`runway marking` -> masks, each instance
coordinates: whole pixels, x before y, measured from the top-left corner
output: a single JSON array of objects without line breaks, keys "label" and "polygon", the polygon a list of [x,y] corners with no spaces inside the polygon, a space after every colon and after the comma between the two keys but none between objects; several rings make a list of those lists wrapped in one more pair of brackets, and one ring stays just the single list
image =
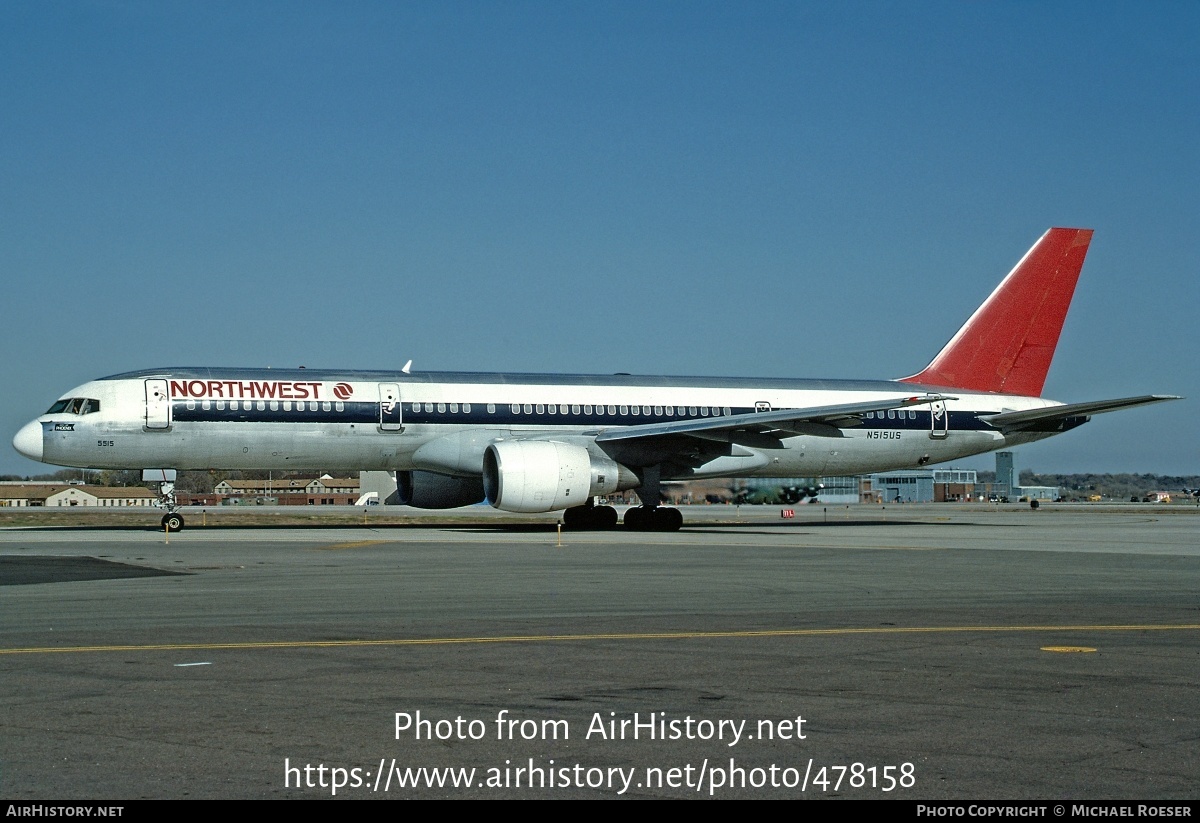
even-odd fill
[{"label": "runway marking", "polygon": [[323,551],[337,551],[358,548],[395,542],[396,541],[374,540],[357,541],[333,544],[325,546],[316,547],[316,550]]},{"label": "runway marking", "polygon": [[469,644],[525,643],[612,640],[662,640],[752,638],[817,637],[830,636],[971,633],[1089,632],[1172,631],[1199,631],[1200,624],[1157,625],[1151,624],[1123,625],[1000,626],[892,627],[757,630],[743,631],[619,633],[599,634],[487,636],[452,638],[404,638],[373,640],[316,640],[219,643],[199,643],[16,648],[0,649],[0,655],[199,650],[246,650],[296,648],[340,648]]},{"label": "runway marking", "polygon": [[1090,653],[1098,651],[1094,648],[1078,646],[1048,646],[1040,648],[1042,651],[1060,653]]}]

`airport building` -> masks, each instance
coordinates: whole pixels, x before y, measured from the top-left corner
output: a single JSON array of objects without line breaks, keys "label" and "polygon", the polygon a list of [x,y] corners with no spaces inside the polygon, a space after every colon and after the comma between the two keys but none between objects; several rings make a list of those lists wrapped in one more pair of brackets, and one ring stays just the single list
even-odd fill
[{"label": "airport building", "polygon": [[214,487],[215,503],[221,505],[354,505],[360,497],[360,480],[356,478],[333,478],[327,474],[317,478],[289,478],[258,480],[223,480]]},{"label": "airport building", "polygon": [[48,484],[30,483],[26,484],[0,484],[0,507],[96,507],[109,508],[153,505],[158,495],[144,487],[113,487],[67,484]]},{"label": "airport building", "polygon": [[888,472],[871,475],[864,479],[861,499],[865,502],[887,503],[892,502],[912,503],[925,502],[967,502],[977,499],[977,474],[974,470],[932,469]]}]

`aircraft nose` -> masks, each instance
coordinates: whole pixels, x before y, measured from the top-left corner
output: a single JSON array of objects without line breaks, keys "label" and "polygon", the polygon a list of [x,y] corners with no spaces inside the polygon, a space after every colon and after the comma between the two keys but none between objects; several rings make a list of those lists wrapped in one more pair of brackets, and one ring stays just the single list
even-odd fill
[{"label": "aircraft nose", "polygon": [[13,438],[13,445],[16,450],[26,457],[41,462],[43,455],[43,433],[41,424],[36,421],[32,421],[21,428]]}]

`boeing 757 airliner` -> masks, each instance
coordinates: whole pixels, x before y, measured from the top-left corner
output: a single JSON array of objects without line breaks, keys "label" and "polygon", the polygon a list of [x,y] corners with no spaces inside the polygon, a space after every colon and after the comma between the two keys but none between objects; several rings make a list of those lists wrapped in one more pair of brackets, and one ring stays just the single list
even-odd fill
[{"label": "boeing 757 airliner", "polygon": [[176,469],[304,469],[325,466],[396,472],[398,493],[389,501],[424,508],[449,508],[482,502],[509,512],[565,511],[564,524],[578,529],[616,526],[616,509],[592,504],[595,497],[633,489],[643,504],[625,512],[624,526],[637,530],[678,530],[683,520],[677,509],[659,506],[661,481],[716,477],[788,477],[856,474],[924,466],[1035,441],[1078,427],[1096,414],[1173,398],[1157,395],[1064,404],[1040,396],[1093,231],[1055,227],[1044,234],[926,368],[913,376],[878,381],[458,373],[429,373],[208,368],[165,368],[126,373],[91,381],[67,393],[14,436],[14,448],[31,459],[62,466],[143,470],[163,480],[164,528],[183,528],[172,492]]}]

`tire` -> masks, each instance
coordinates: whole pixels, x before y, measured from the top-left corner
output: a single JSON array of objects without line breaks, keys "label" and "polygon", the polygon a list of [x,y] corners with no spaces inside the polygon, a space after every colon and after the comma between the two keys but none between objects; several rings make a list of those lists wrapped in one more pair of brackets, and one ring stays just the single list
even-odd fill
[{"label": "tire", "polygon": [[161,523],[163,529],[169,532],[178,532],[182,530],[184,526],[184,518],[179,513],[171,513],[163,516]]}]

